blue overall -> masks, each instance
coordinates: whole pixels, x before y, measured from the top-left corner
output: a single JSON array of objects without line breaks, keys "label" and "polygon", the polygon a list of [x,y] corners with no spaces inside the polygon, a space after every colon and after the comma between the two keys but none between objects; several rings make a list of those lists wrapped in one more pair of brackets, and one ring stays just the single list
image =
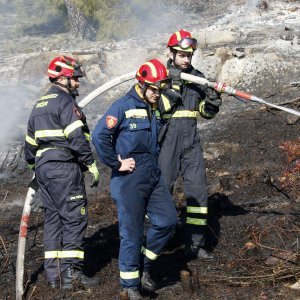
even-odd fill
[{"label": "blue overall", "polygon": [[44,208],[44,240],[45,260],[44,264],[47,281],[52,282],[60,279],[60,273],[72,265],[77,268],[81,268],[84,260],[83,241],[87,225],[87,199],[82,171],[94,163],[89,141],[90,134],[85,115],[72,96],[54,84],[46,94],[37,101],[29,117],[24,150],[26,161],[30,164],[35,164],[35,174],[40,188],[42,201]]},{"label": "blue overall", "polygon": [[[141,272],[149,270],[151,262],[156,259],[174,232],[177,221],[176,209],[170,193],[164,184],[158,164],[159,147],[157,143],[157,134],[160,121],[156,113],[138,94],[135,85],[125,96],[116,101],[112,105],[100,120],[93,132],[92,139],[101,161],[112,168],[111,189],[111,194],[118,208],[119,230],[121,239],[120,243],[119,264],[121,285],[125,288],[139,287]],[[122,159],[133,158],[136,163],[136,169],[131,173],[118,171],[120,164],[118,160],[118,154]],[[151,226],[144,238],[144,224],[145,214],[150,219]]]}]

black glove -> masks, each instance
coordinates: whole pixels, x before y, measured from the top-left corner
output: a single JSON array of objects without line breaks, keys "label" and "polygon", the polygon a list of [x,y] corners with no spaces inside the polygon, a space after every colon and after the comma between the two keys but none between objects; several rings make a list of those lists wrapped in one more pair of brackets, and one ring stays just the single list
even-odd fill
[{"label": "black glove", "polygon": [[163,93],[168,99],[171,105],[172,106],[176,105],[180,105],[182,102],[182,97],[180,93],[173,89],[168,89],[163,92]]},{"label": "black glove", "polygon": [[179,90],[181,90],[180,89],[182,85],[181,74],[181,70],[178,69],[172,66],[171,66],[169,70],[168,77],[172,79],[172,86],[173,86]]},{"label": "black glove", "polygon": [[208,102],[206,102],[205,105],[205,112],[211,115],[216,115],[219,111],[219,106],[214,105]]},{"label": "black glove", "polygon": [[208,86],[205,90],[206,95],[206,99],[205,100],[206,104],[211,104],[211,106],[214,106],[219,108],[219,105],[220,107],[222,103],[221,94],[216,92],[215,90],[209,87]]}]

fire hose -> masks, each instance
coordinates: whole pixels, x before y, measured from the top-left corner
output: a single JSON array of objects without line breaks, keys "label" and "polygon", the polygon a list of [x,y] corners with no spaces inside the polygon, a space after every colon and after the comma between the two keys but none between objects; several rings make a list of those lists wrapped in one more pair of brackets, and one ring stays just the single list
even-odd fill
[{"label": "fire hose", "polygon": [[[28,227],[31,208],[30,204],[35,194],[35,190],[31,187],[29,187],[25,201],[20,225],[17,255],[16,272],[16,300],[21,300],[24,293],[23,283],[24,269],[24,264],[26,241]],[[211,82],[206,79],[184,73],[181,73],[181,79],[198,84],[206,85],[220,93],[224,93],[228,95],[255,102],[279,109],[294,115],[300,116],[300,112],[295,110],[270,103],[262,99],[250,94],[226,85],[225,83]],[[79,106],[83,108],[98,96],[115,86],[135,78],[135,72],[131,72],[116,78],[102,85],[89,94],[79,102]]]},{"label": "fire hose", "polygon": [[203,85],[206,85],[220,93],[224,93],[228,95],[237,97],[238,98],[255,102],[267,105],[268,106],[284,111],[297,116],[300,116],[300,112],[295,110],[270,103],[262,99],[248,93],[241,91],[238,90],[232,87],[226,85],[226,83],[211,82],[204,78],[199,77],[184,73],[181,73],[181,78],[184,80]]}]

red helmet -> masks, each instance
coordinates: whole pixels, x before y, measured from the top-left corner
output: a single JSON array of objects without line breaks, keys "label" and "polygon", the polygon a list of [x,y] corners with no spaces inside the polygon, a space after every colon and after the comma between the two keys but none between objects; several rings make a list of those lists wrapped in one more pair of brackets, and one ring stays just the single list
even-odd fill
[{"label": "red helmet", "polygon": [[186,29],[182,29],[172,34],[168,42],[167,46],[173,49],[188,52],[194,52],[197,48],[197,40],[192,37],[191,33],[185,30]]},{"label": "red helmet", "polygon": [[81,77],[85,76],[85,72],[81,70],[81,65],[75,60],[71,57],[65,56],[60,56],[55,58],[49,63],[47,75],[51,78],[57,78],[61,76],[70,77]]},{"label": "red helmet", "polygon": [[148,61],[141,65],[136,74],[136,78],[137,78],[139,82],[159,88],[163,89],[167,89],[170,85],[170,80],[167,75],[167,70],[165,66],[158,60],[157,59],[153,59]]}]

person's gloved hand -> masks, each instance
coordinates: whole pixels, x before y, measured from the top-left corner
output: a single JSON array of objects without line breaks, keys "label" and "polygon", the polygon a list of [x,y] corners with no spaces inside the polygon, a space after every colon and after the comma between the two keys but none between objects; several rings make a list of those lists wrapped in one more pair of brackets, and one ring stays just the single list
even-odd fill
[{"label": "person's gloved hand", "polygon": [[174,67],[171,67],[169,70],[168,77],[173,79],[173,81],[181,81],[181,70]]},{"label": "person's gloved hand", "polygon": [[206,119],[212,119],[219,111],[219,106],[212,105],[212,104],[205,101],[201,101],[199,107],[199,109],[200,115]]},{"label": "person's gloved hand", "polygon": [[182,98],[181,94],[177,91],[173,89],[168,89],[163,92],[163,93],[168,99],[171,104],[171,106],[175,105],[176,103],[177,105],[181,103],[182,99]]},{"label": "person's gloved hand", "polygon": [[92,165],[88,166],[87,166],[89,171],[92,175],[93,177],[93,181],[91,185],[91,187],[97,187],[99,183],[99,172],[95,161]]},{"label": "person's gloved hand", "polygon": [[205,94],[206,92],[206,97],[205,102],[217,107],[221,106],[222,103],[221,94],[217,92],[213,89],[209,87],[206,87]]},{"label": "person's gloved hand", "polygon": [[179,91],[182,85],[181,74],[181,70],[176,68],[172,66],[169,70],[168,77],[172,79],[172,88],[174,88]]}]

